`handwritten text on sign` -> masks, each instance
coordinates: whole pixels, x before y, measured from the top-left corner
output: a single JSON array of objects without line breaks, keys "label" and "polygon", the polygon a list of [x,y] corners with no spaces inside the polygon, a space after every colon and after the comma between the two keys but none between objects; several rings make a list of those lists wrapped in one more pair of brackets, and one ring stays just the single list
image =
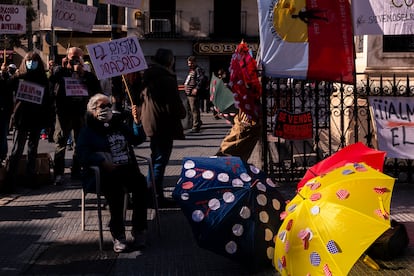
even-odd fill
[{"label": "handwritten text on sign", "polygon": [[26,6],[10,5],[6,5],[0,4],[0,34],[13,34],[26,33]]},{"label": "handwritten text on sign", "polygon": [[41,104],[43,99],[44,91],[44,87],[35,83],[34,83],[27,81],[20,80],[17,91],[16,92],[16,99],[37,104]]},{"label": "handwritten text on sign", "polygon": [[88,91],[87,86],[78,79],[74,78],[66,77],[65,79],[64,77],[65,85],[66,96],[88,96]]},{"label": "handwritten text on sign", "polygon": [[294,114],[287,112],[283,110],[279,110],[276,117],[274,133],[275,136],[287,139],[295,140],[308,139],[312,138],[313,125],[311,112],[307,112],[298,114]]},{"label": "handwritten text on sign", "polygon": [[148,67],[140,45],[136,36],[131,36],[123,38],[95,44],[87,45],[87,48],[98,79],[103,79],[117,76],[143,70]]},{"label": "handwritten text on sign", "polygon": [[376,125],[378,143],[379,149],[387,152],[387,157],[393,158],[414,159],[414,99],[410,97],[376,97],[368,97],[371,113]]},{"label": "handwritten text on sign", "polygon": [[53,25],[56,26],[70,29],[76,31],[91,33],[95,19],[97,11],[97,7],[67,1],[61,0],[55,0],[55,8],[53,12],[52,19]]}]

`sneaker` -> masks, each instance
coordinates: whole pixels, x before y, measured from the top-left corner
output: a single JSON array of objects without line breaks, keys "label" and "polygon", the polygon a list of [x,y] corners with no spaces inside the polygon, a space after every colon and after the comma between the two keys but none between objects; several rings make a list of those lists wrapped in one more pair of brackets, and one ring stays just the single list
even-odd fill
[{"label": "sneaker", "polygon": [[119,253],[120,253],[126,250],[127,247],[125,239],[114,239],[113,242],[113,248],[114,252]]},{"label": "sneaker", "polygon": [[56,175],[54,184],[57,186],[59,186],[63,185],[64,179],[63,181],[63,176],[61,175]]},{"label": "sneaker", "polygon": [[147,233],[146,230],[140,230],[142,231],[134,232],[134,231],[131,233],[133,238],[133,242],[132,243],[134,248],[138,249],[146,247],[146,237]]}]

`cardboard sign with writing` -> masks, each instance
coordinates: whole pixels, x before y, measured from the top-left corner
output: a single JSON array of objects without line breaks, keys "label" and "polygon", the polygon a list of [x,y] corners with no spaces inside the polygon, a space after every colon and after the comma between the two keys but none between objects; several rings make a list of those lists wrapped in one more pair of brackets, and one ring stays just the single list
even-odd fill
[{"label": "cardboard sign with writing", "polygon": [[98,8],[93,6],[86,5],[68,1],[62,0],[55,0],[55,6],[54,10],[52,14],[52,21],[53,26],[56,26],[70,29],[74,31],[86,32],[87,33],[92,33],[93,24],[94,24]]},{"label": "cardboard sign with writing", "polygon": [[78,79],[74,78],[66,77],[65,79],[64,77],[65,85],[66,96],[88,96],[88,91],[87,86]]},{"label": "cardboard sign with writing", "polygon": [[26,33],[26,7],[18,5],[8,5],[0,4],[0,34],[17,34]]},{"label": "cardboard sign with writing", "polygon": [[408,97],[374,96],[370,96],[368,99],[372,118],[373,118],[376,129],[378,144],[378,149],[387,152],[387,157],[393,158],[410,159],[414,159],[414,98]]},{"label": "cardboard sign with writing", "polygon": [[44,91],[44,87],[35,83],[27,81],[21,80],[19,82],[18,88],[16,92],[16,99],[37,104],[41,104],[43,99]]},{"label": "cardboard sign with writing", "polygon": [[283,110],[279,110],[276,116],[275,123],[274,136],[292,140],[298,140],[311,139],[313,136],[313,129],[312,116],[311,112],[307,112],[296,114],[291,113]]},{"label": "cardboard sign with writing", "polygon": [[109,78],[143,70],[148,67],[140,45],[136,36],[127,37],[100,43],[92,44],[86,46],[98,79],[102,79]]}]

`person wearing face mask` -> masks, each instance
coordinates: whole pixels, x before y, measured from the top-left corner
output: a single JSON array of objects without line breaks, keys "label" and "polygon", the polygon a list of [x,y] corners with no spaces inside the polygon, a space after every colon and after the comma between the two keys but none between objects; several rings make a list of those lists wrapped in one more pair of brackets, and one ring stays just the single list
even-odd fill
[{"label": "person wearing face mask", "polygon": [[[55,184],[60,185],[64,183],[65,156],[68,139],[72,133],[73,146],[76,146],[77,139],[80,129],[84,124],[84,118],[87,102],[92,95],[102,92],[100,83],[95,74],[94,74],[83,69],[83,50],[77,47],[72,47],[68,49],[67,57],[62,60],[62,66],[57,67],[49,79],[53,88],[55,100],[55,110],[56,114],[55,129],[53,137],[55,143],[54,164]],[[74,153],[72,159],[71,177],[76,179],[80,177],[81,168],[77,158],[76,153]],[[71,88],[76,87],[76,89]]]},{"label": "person wearing face mask", "polygon": [[[8,168],[6,179],[7,189],[12,190],[17,182],[30,187],[37,187],[36,178],[35,164],[37,156],[40,133],[43,128],[49,128],[51,123],[52,105],[49,90],[48,81],[43,62],[37,52],[28,52],[25,57],[19,69],[19,75],[13,79],[12,85],[16,99],[12,121],[14,126],[13,141],[13,145],[9,159]],[[22,181],[18,180],[17,170],[19,162],[22,156],[27,141],[27,152],[28,160],[25,175],[25,179]],[[34,90],[35,93],[29,92]]]},{"label": "person wearing face mask", "polygon": [[[132,206],[133,210],[132,221],[132,228],[133,246],[138,249],[145,246],[145,236],[147,228],[147,211],[146,207],[147,189],[146,179],[139,169],[133,147],[145,141],[146,136],[140,123],[140,109],[136,105],[132,105],[133,129],[123,121],[119,113],[112,113],[110,98],[106,95],[100,93],[91,97],[87,105],[86,118],[86,124],[81,130],[75,150],[81,164],[85,169],[91,166],[99,166],[101,175],[101,185],[103,193],[108,203],[111,217],[109,225],[113,240],[113,250],[118,253],[124,251],[127,247],[123,214],[124,194],[126,190],[132,193]],[[86,190],[94,175],[89,175],[87,170],[83,184]]]}]

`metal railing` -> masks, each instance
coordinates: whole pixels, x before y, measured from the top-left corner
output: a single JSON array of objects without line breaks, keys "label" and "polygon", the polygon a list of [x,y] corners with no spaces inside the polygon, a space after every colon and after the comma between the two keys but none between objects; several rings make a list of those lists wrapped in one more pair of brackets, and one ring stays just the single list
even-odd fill
[{"label": "metal railing", "polygon": [[[297,182],[304,174],[308,168],[324,158],[333,154],[345,146],[359,141],[370,147],[374,148],[377,143],[367,98],[372,95],[381,96],[395,96],[410,97],[414,95],[413,77],[408,76],[399,78],[395,75],[388,78],[381,76],[373,77],[363,75],[358,77],[358,85],[354,86],[337,83],[302,81],[288,81],[284,79],[269,79],[264,83],[263,98],[266,103],[266,125],[263,137],[272,137],[271,139],[266,138],[266,151],[264,163],[265,169],[274,179],[284,182]],[[272,136],[275,124],[275,114],[280,109],[295,113],[311,111],[313,119],[313,139],[303,140],[287,140]],[[412,160],[386,158],[384,172],[396,178],[401,182],[411,182],[414,176],[412,172],[414,164]]]}]

